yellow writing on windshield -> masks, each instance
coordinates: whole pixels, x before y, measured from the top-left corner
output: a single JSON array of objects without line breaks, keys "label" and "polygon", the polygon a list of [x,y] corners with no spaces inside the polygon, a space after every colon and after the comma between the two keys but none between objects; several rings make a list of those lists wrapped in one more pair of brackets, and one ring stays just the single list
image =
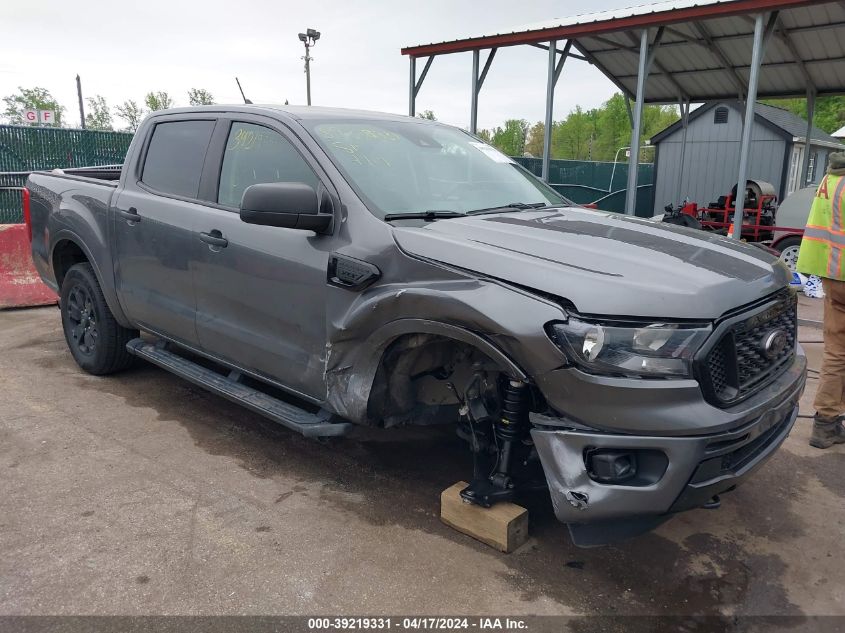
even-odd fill
[{"label": "yellow writing on windshield", "polygon": [[[368,125],[344,124],[328,124],[318,126],[316,130],[319,136],[329,142],[332,148],[338,151],[338,156],[345,156],[351,164],[368,167],[392,167],[392,163],[382,152],[387,149],[384,143],[395,143],[401,140],[400,135],[388,130]],[[395,153],[395,150],[389,150],[388,154]]]}]

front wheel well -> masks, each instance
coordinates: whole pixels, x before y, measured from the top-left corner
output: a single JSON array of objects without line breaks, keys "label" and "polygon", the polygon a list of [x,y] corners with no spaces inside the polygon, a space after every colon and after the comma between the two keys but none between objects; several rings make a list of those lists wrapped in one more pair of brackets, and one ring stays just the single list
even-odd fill
[{"label": "front wheel well", "polygon": [[457,422],[459,409],[470,383],[480,374],[486,384],[495,386],[502,377],[509,376],[511,372],[472,344],[435,333],[402,334],[391,342],[382,355],[368,398],[367,418],[378,426],[426,425]]},{"label": "front wheel well", "polygon": [[75,264],[89,262],[88,258],[80,246],[71,240],[62,240],[56,244],[53,251],[52,262],[55,279],[59,289],[61,289],[64,279],[69,269]]}]

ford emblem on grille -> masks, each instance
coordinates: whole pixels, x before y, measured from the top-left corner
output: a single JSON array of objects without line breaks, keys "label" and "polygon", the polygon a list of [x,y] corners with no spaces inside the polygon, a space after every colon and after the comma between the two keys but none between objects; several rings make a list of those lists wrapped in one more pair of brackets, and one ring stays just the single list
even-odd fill
[{"label": "ford emblem on grille", "polygon": [[779,357],[785,349],[788,344],[787,334],[783,330],[774,330],[765,335],[762,342],[763,354],[770,359],[775,359]]}]

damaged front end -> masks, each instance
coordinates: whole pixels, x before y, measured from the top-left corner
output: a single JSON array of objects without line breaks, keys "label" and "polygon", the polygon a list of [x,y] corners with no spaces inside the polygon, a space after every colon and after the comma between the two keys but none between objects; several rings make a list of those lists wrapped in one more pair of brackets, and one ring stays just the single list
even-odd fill
[{"label": "damaged front end", "polygon": [[[584,309],[554,291],[531,290],[528,285],[481,273],[429,258],[466,252],[458,248],[429,253],[425,248],[439,223],[432,228],[396,230],[397,242],[423,252],[415,257],[398,250],[391,268],[379,262],[385,277],[358,293],[333,288],[329,296],[328,352],[325,359],[326,405],[336,416],[371,427],[453,423],[471,448],[474,468],[470,484],[460,493],[465,501],[485,507],[535,491],[548,490],[557,518],[568,525],[577,546],[603,545],[652,529],[680,510],[718,505],[718,495],[731,489],[771,457],[793,427],[805,379],[806,361],[797,343],[795,300],[782,286],[777,270],[766,279],[770,292],[739,308],[687,306],[686,296],[666,311],[675,318],[653,319],[642,315],[620,316]],[[667,303],[667,294],[655,291],[650,301]],[[534,271],[534,281],[561,278]],[[508,252],[483,260],[499,264]]]},{"label": "damaged front end", "polygon": [[766,461],[787,437],[797,417],[798,409],[796,400],[788,398],[751,422],[733,431],[701,437],[640,437],[602,433],[575,429],[564,430],[548,424],[550,420],[536,416],[531,434],[547,479],[556,517],[568,525],[575,544],[584,547],[602,545],[646,532],[670,518],[674,513],[699,507],[718,507],[718,495],[733,489]]}]

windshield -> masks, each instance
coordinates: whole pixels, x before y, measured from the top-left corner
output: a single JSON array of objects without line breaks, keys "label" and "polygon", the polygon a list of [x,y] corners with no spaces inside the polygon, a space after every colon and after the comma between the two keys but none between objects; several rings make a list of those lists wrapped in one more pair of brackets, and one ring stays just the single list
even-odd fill
[{"label": "windshield", "polygon": [[302,122],[374,213],[380,217],[440,211],[463,213],[523,203],[538,206],[572,204],[499,151],[464,132],[450,127],[411,121],[337,121],[304,120]]}]

